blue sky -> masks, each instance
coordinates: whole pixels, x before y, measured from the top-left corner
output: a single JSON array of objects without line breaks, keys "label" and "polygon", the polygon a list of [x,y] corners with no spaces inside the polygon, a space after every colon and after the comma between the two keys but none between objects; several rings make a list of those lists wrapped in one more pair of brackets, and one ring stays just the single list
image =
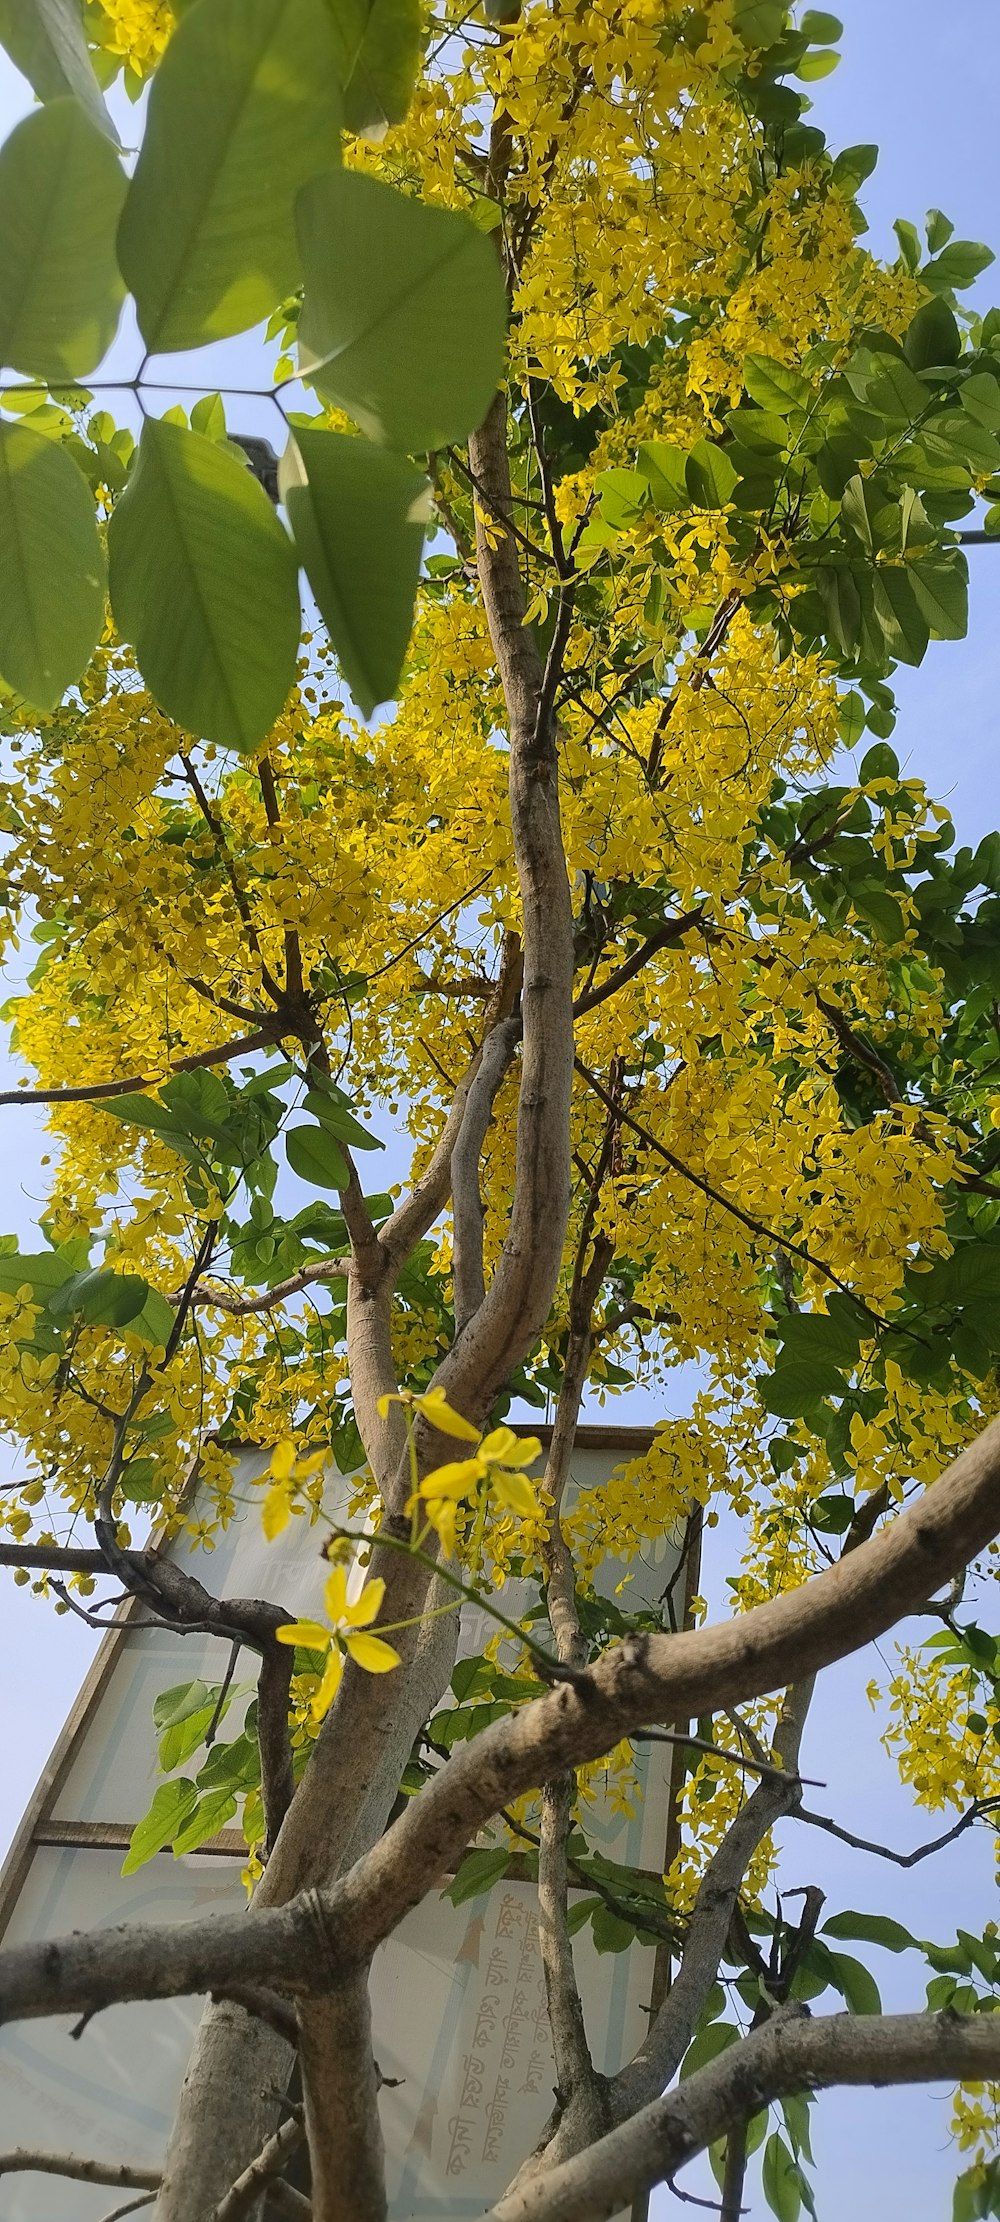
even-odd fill
[{"label": "blue sky", "polygon": [[[940,207],[953,219],[959,236],[985,240],[1000,252],[1000,197],[996,159],[1000,15],[993,0],[835,0],[845,26],[841,69],[815,89],[815,114],[835,146],[874,140],[883,152],[863,195],[874,250],[893,254],[892,219]],[[953,812],[961,838],[972,841],[1000,821],[995,705],[1000,694],[997,612],[1000,583],[1000,546],[973,551],[970,635],[963,644],[933,646],[921,670],[899,673],[901,716],[895,744],[906,771],[920,775]],[[897,2212],[915,2222],[947,2222],[956,2159],[947,2144],[947,2106],[939,2094],[832,2094],[817,2108],[815,2140],[824,2222],[850,2213],[863,2222]],[[78,1624],[55,1619],[4,1577],[0,1618],[0,1670],[8,1697],[0,1734],[0,1849],[12,1833],[30,1788],[92,1654],[92,1637]],[[784,1884],[818,1883],[828,1891],[830,1912],[850,1905],[894,1913],[919,1934],[943,1939],[958,1924],[973,1928],[999,1915],[990,1839],[970,1835],[943,1859],[907,1873],[848,1853],[815,1831],[785,1831]],[[945,1821],[916,1819],[881,1755],[863,1687],[881,1663],[869,1654],[823,1677],[808,1736],[803,1768],[827,1785],[809,1794],[816,1810],[836,1814],[858,1832],[903,1849],[934,1833]],[[41,1192],[41,1125],[26,1109],[6,1112],[0,1228],[28,1234]],[[876,1954],[886,2006],[917,2006],[923,1996],[916,1963]],[[0,61],[0,130],[5,132],[29,103],[20,79]],[[1000,266],[993,266],[971,295],[984,307],[1000,299]],[[607,1418],[656,1418],[656,1409],[631,1398]],[[267,414],[246,403],[240,428],[268,430]],[[654,2203],[658,2222],[682,2211],[665,2194]],[[0,1071],[17,1071],[0,1043]]]}]

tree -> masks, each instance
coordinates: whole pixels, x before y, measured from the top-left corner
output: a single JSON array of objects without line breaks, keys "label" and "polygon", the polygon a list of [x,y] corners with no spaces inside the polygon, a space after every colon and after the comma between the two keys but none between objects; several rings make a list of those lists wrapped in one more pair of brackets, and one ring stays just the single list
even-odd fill
[{"label": "tree", "polygon": [[[211,1788],[174,1768],[129,1857],[198,1841],[241,1811],[253,1918],[78,1937],[0,1957],[0,2009],[10,2017],[210,1991],[155,2210],[161,2222],[247,2210],[290,2146],[258,2092],[301,2069],[315,2222],[375,2222],[385,2209],[366,1974],[375,1946],[450,1868],[458,1891],[526,1845],[535,1867],[558,2085],[549,2128],[494,2221],[605,2218],[708,2147],[731,2222],[762,2133],[763,2192],[779,2217],[810,2205],[807,2097],[823,2082],[1000,2081],[993,1935],[933,1947],[862,1911],[791,1921],[769,1891],[776,1819],[846,1830],[805,1807],[798,1762],[814,1674],[920,1608],[940,1627],[898,1666],[886,1732],[917,1806],[956,1811],[942,1843],[998,1808],[996,1645],[962,1586],[991,1574],[998,1484],[1000,834],[970,852],[892,752],[893,672],[965,632],[966,542],[1000,530],[1000,314],[970,316],[957,297],[991,258],[935,212],[886,269],[857,244],[873,147],[829,153],[802,88],[835,64],[836,18],[770,1],[446,8],[425,22],[406,0],[103,0],[0,7],[0,34],[43,102],[0,150],[0,460],[7,938],[30,924],[41,954],[10,1016],[37,1081],[3,1100],[48,1104],[58,1152],[36,1254],[2,1243],[0,1403],[28,1477],[0,1500],[1,1562],[74,1611],[104,1574],[172,1628],[208,1624],[260,1657],[254,1780],[213,1753]],[[363,1470],[355,1529],[329,1533],[329,1624],[289,1624],[274,1602],[221,1600],[135,1542],[145,1520],[210,1532],[231,1511],[233,1444],[249,1436],[274,1450],[260,1508],[268,1533],[321,1511],[324,1469]],[[674,1853],[662,1884],[594,1857],[578,1771],[652,1732],[678,1744]],[[609,2080],[594,2071],[578,2006],[571,1931],[582,1910],[605,1949],[668,1950],[674,1969],[641,2051]],[[562,1514],[581,1401],[638,1381],[660,1396],[682,1364],[699,1369],[686,1415],[660,1423],[649,1456]],[[600,1600],[594,1570],[671,1529],[686,1535],[686,1601],[657,1615]],[[160,415],[149,360],[253,329],[253,374]],[[453,1681],[448,1751],[427,1732],[453,1677],[457,1593],[494,1600],[516,1571],[539,1605]],[[871,1974],[826,1938],[923,1951],[933,1970],[926,2011],[883,2018]],[[1000,2212],[989,2112],[972,2090],[955,2101],[968,2150],[956,2213]],[[123,391],[141,404],[141,442],[106,409],[100,372],[128,286],[146,351]],[[699,1537],[722,1509],[739,1524],[730,1620],[700,1626]],[[103,87],[151,90],[139,159],[127,180]],[[409,1164],[380,1196],[360,1178],[375,1119],[407,1137]],[[506,1420],[513,1398],[555,1411],[543,1485]],[[283,460],[237,426],[241,392],[270,380]],[[220,1694],[195,1692],[186,1718],[217,1727]],[[360,1545],[368,1580],[349,1607],[343,1569]],[[803,2012],[831,1990],[853,2018]]]}]

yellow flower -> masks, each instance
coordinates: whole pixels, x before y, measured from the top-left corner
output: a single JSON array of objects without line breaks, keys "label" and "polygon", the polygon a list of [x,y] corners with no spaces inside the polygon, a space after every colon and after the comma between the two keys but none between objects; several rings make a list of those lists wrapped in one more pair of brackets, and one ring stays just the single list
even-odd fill
[{"label": "yellow flower", "polygon": [[396,1395],[383,1395],[378,1401],[379,1416],[384,1419],[393,1402],[417,1410],[437,1431],[478,1444],[480,1431],[448,1404],[443,1390],[438,1386],[421,1393],[403,1391]]},{"label": "yellow flower", "polygon": [[384,1639],[364,1632],[377,1616],[384,1599],[385,1583],[380,1577],[366,1582],[353,1605],[347,1601],[347,1569],[339,1564],[332,1569],[325,1586],[324,1600],[331,1627],[307,1620],[284,1624],[276,1630],[277,1641],[314,1650],[329,1650],[325,1671],[311,1704],[312,1718],[321,1720],[333,1702],[342,1677],[346,1654],[367,1672],[386,1673],[400,1663],[399,1654]]},{"label": "yellow flower", "polygon": [[539,1439],[532,1437],[520,1441],[510,1426],[500,1426],[483,1438],[472,1458],[445,1464],[425,1476],[419,1487],[419,1496],[427,1503],[428,1517],[449,1553],[454,1550],[457,1504],[471,1496],[482,1483],[490,1486],[502,1508],[523,1517],[533,1517],[539,1510],[536,1494],[525,1473],[517,1470],[532,1465],[542,1452]]}]

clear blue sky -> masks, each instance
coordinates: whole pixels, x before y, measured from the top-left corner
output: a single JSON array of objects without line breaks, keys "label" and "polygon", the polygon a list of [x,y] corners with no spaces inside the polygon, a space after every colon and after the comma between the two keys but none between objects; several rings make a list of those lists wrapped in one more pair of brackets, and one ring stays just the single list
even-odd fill
[{"label": "clear blue sky", "polygon": [[[901,214],[919,222],[929,205],[943,208],[961,236],[985,240],[1000,252],[1000,179],[995,152],[1000,75],[1000,14],[993,0],[834,0],[845,24],[842,67],[816,89],[815,112],[835,146],[874,140],[883,152],[863,195],[875,250],[893,254],[892,221]],[[904,764],[950,804],[962,839],[973,840],[1000,821],[994,706],[1000,693],[997,612],[1000,607],[1000,545],[972,553],[972,611],[967,642],[933,647],[921,671],[900,673],[901,720],[895,743]],[[956,2161],[947,2144],[947,2106],[939,2094],[830,2095],[818,2107],[815,2136],[823,2222],[905,2215],[909,2222],[948,2222]],[[828,1891],[830,1911],[850,1905],[895,1913],[917,1933],[942,1939],[959,1924],[974,1928],[999,1914],[990,1838],[966,1838],[955,1851],[908,1874],[845,1852],[817,1832],[785,1830],[784,1885],[818,1883]],[[0,1736],[0,1849],[9,1836],[93,1648],[80,1625],[55,1620],[5,1579],[0,1594],[0,1670],[8,1698]],[[803,1766],[827,1785],[809,1794],[817,1810],[835,1813],[858,1832],[903,1848],[936,1831],[915,1819],[883,1760],[862,1690],[880,1662],[870,1655],[823,1678]],[[28,1233],[41,1191],[41,1127],[24,1111],[6,1112],[0,1228]],[[887,2007],[923,2003],[916,1964],[873,1954]],[[0,66],[0,131],[9,128],[28,101],[12,70]],[[1000,299],[1000,263],[979,280],[976,297],[984,307]],[[605,1416],[635,1419],[657,1416],[631,1397]],[[656,2203],[657,2222],[682,2211],[664,2194]],[[30,1690],[19,1707],[10,1694]]]}]

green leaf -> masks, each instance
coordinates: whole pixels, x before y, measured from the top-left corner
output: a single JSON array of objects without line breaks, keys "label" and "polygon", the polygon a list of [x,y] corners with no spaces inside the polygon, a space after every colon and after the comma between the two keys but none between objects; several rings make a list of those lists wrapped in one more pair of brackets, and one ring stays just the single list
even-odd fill
[{"label": "green leaf", "polygon": [[759,1394],[765,1409],[784,1419],[803,1417],[824,1397],[845,1395],[847,1385],[841,1373],[831,1360],[818,1358],[798,1360],[779,1365],[772,1375],[759,1378]]},{"label": "green leaf", "polygon": [[220,1789],[209,1793],[200,1799],[185,1824],[172,1840],[173,1856],[177,1858],[207,1842],[233,1817],[236,1811],[236,1800],[230,1791]]},{"label": "green leaf", "polygon": [[880,2014],[882,2010],[880,1993],[874,1978],[865,1966],[851,1956],[838,1953],[826,1953],[826,1957],[833,1971],[831,1977],[844,1998],[850,2012],[856,2015]]},{"label": "green leaf", "polygon": [[817,81],[825,78],[833,72],[839,64],[841,57],[839,51],[828,49],[818,49],[805,54],[795,66],[794,73],[799,79],[805,82]]},{"label": "green leaf", "polygon": [[932,255],[937,254],[947,243],[954,233],[954,224],[939,209],[929,209],[926,216],[925,224],[928,247]]},{"label": "green leaf", "polygon": [[349,1109],[332,1095],[327,1095],[318,1089],[310,1089],[304,1101],[304,1107],[338,1139],[353,1147],[371,1151],[384,1148],[381,1141],[355,1118]]},{"label": "green leaf", "polygon": [[343,1191],[348,1181],[347,1163],[335,1140],[323,1127],[317,1125],[292,1128],[285,1133],[285,1149],[288,1162],[294,1172],[313,1186]]},{"label": "green leaf", "polygon": [[988,373],[974,375],[963,382],[959,395],[962,406],[976,423],[993,432],[1000,431],[1000,382]]},{"label": "green leaf", "polygon": [[657,508],[668,512],[689,507],[690,501],[686,473],[687,458],[681,449],[663,443],[640,443],[637,456],[638,468],[648,484],[652,499]]},{"label": "green leaf", "polygon": [[462,1860],[453,1880],[443,1893],[456,1906],[484,1894],[507,1873],[511,1855],[506,1847],[469,1851]]},{"label": "green leaf", "polygon": [[966,561],[960,550],[953,549],[922,557],[907,568],[916,600],[932,632],[942,639],[953,640],[965,637],[968,621],[968,573]]},{"label": "green leaf", "polygon": [[762,2170],[762,2187],[767,2203],[780,2222],[796,2222],[801,2209],[801,2184],[799,2170],[791,2152],[778,2131],[768,2138],[764,2151]]},{"label": "green leaf", "polygon": [[853,656],[858,646],[861,620],[861,605],[859,592],[853,573],[844,567],[820,566],[817,571],[817,586],[822,600],[827,621],[834,642],[847,657]]},{"label": "green leaf", "polygon": [[798,24],[799,33],[807,39],[811,45],[828,45],[835,42],[843,36],[844,25],[837,16],[826,11],[807,9]]},{"label": "green leaf", "polygon": [[117,145],[117,134],[106,107],[90,59],[78,0],[0,0],[0,42],[43,103],[70,94],[111,141]]},{"label": "green leaf", "polygon": [[420,62],[422,21],[419,0],[327,0],[338,48],[345,128],[378,139],[388,126],[401,122],[407,112]]},{"label": "green leaf", "polygon": [[629,1949],[636,1940],[636,1929],[620,1917],[602,1902],[593,1911],[591,1918],[591,1929],[595,1950],[600,1954],[617,1954]]},{"label": "green leaf", "polygon": [[866,396],[867,404],[876,409],[892,423],[909,423],[923,415],[930,405],[933,397],[926,386],[922,384],[904,360],[890,355],[882,358],[877,377],[870,383]]},{"label": "green leaf", "polygon": [[802,375],[775,358],[752,353],[745,361],[743,371],[745,390],[763,410],[785,417],[794,409],[809,408],[813,398],[812,388]]},{"label": "green leaf", "polygon": [[740,2031],[733,2026],[713,2020],[697,2032],[682,2062],[679,2073],[679,2080],[683,2081],[726,2051],[739,2040]]},{"label": "green leaf", "polygon": [[878,743],[867,751],[861,763],[858,776],[859,784],[863,786],[882,780],[896,781],[899,776],[899,762],[894,750],[887,743]]},{"label": "green leaf", "polygon": [[295,196],[306,180],[338,159],[341,112],[339,46],[327,0],[197,0],[178,25],[152,81],[145,130],[119,233],[120,267],[135,297],[142,337],[151,353],[191,348],[249,328],[264,318],[297,284],[300,272],[293,213]]},{"label": "green leaf", "polygon": [[900,246],[902,258],[910,272],[915,273],[919,266],[921,258],[921,242],[916,228],[908,219],[896,219],[893,226]]},{"label": "green leaf", "polygon": [[982,244],[963,240],[952,240],[936,258],[919,271],[920,283],[933,293],[941,293],[968,288],[979,275],[995,261],[994,252]]},{"label": "green leaf", "polygon": [[[282,490],[298,551],[345,678],[364,716],[397,693],[410,634],[429,500],[426,477],[406,460],[363,439],[327,431],[298,429],[292,453],[292,469],[283,468]],[[301,459],[301,475],[294,477],[294,458]]]},{"label": "green leaf", "polygon": [[368,175],[333,171],[313,178],[298,197],[297,216],[306,293],[299,324],[301,365],[318,390],[347,410],[370,437],[403,451],[422,452],[463,440],[485,417],[502,373],[507,301],[497,257],[490,240],[460,213],[416,201]]},{"label": "green leaf", "polygon": [[873,1943],[895,1953],[910,1949],[919,1949],[918,1941],[899,1923],[890,1917],[844,1911],[823,1923],[824,1934],[837,1938]]},{"label": "green leaf", "polygon": [[841,698],[838,710],[838,728],[841,740],[846,747],[853,748],[858,744],[865,730],[866,710],[864,700],[860,694],[853,690]]},{"label": "green leaf", "polygon": [[872,173],[877,165],[879,150],[875,144],[863,143],[843,149],[834,161],[832,174],[834,183],[842,190],[853,196]]},{"label": "green leaf", "polygon": [[0,361],[27,374],[56,379],[92,371],[112,342],[125,293],[115,255],[116,230],[127,184],[114,149],[77,101],[66,97],[27,115],[0,148]]},{"label": "green leaf", "polygon": [[175,1685],[160,1693],[153,1699],[152,1714],[154,1726],[161,1734],[173,1726],[184,1721],[204,1707],[210,1696],[209,1685],[199,1679],[180,1685]]},{"label": "green leaf", "polygon": [[260,743],[280,712],[294,679],[300,620],[295,554],[264,490],[226,445],[160,419],[145,421],[137,463],[112,515],[109,532],[112,603],[120,633],[133,644],[144,678],[166,714],[205,740],[250,751]]},{"label": "green leaf", "polygon": [[691,499],[698,507],[711,510],[723,509],[731,499],[739,476],[724,449],[709,440],[700,439],[687,457],[686,479]]},{"label": "green leaf", "polygon": [[0,677],[38,709],[51,709],[85,668],[102,632],[105,602],[105,562],[97,527],[92,495],[79,469],[55,442],[23,425],[0,421],[0,575],[4,581],[0,605]]},{"label": "green leaf", "polygon": [[198,1794],[194,1783],[186,1778],[179,1778],[157,1787],[149,1811],[132,1832],[129,1849],[121,1869],[123,1875],[132,1874],[174,1838],[197,1803]]},{"label": "green leaf", "polygon": [[961,335],[954,315],[945,302],[935,299],[923,305],[911,322],[903,339],[904,355],[915,371],[946,366],[959,360],[962,346]]},{"label": "green leaf", "polygon": [[875,614],[882,629],[890,656],[911,665],[920,665],[927,648],[929,635],[927,624],[921,612],[907,571],[893,566],[886,566],[876,571],[873,590]]},{"label": "green leaf", "polygon": [[93,1269],[72,1276],[60,1289],[50,1303],[52,1314],[60,1317],[78,1311],[87,1324],[119,1327],[131,1323],[141,1311],[150,1293],[147,1281],[136,1275],[122,1275],[110,1270]]},{"label": "green leaf", "polygon": [[852,897],[857,913],[875,927],[879,938],[891,946],[901,940],[905,929],[902,909],[895,896],[877,884],[858,885],[852,889]]}]

